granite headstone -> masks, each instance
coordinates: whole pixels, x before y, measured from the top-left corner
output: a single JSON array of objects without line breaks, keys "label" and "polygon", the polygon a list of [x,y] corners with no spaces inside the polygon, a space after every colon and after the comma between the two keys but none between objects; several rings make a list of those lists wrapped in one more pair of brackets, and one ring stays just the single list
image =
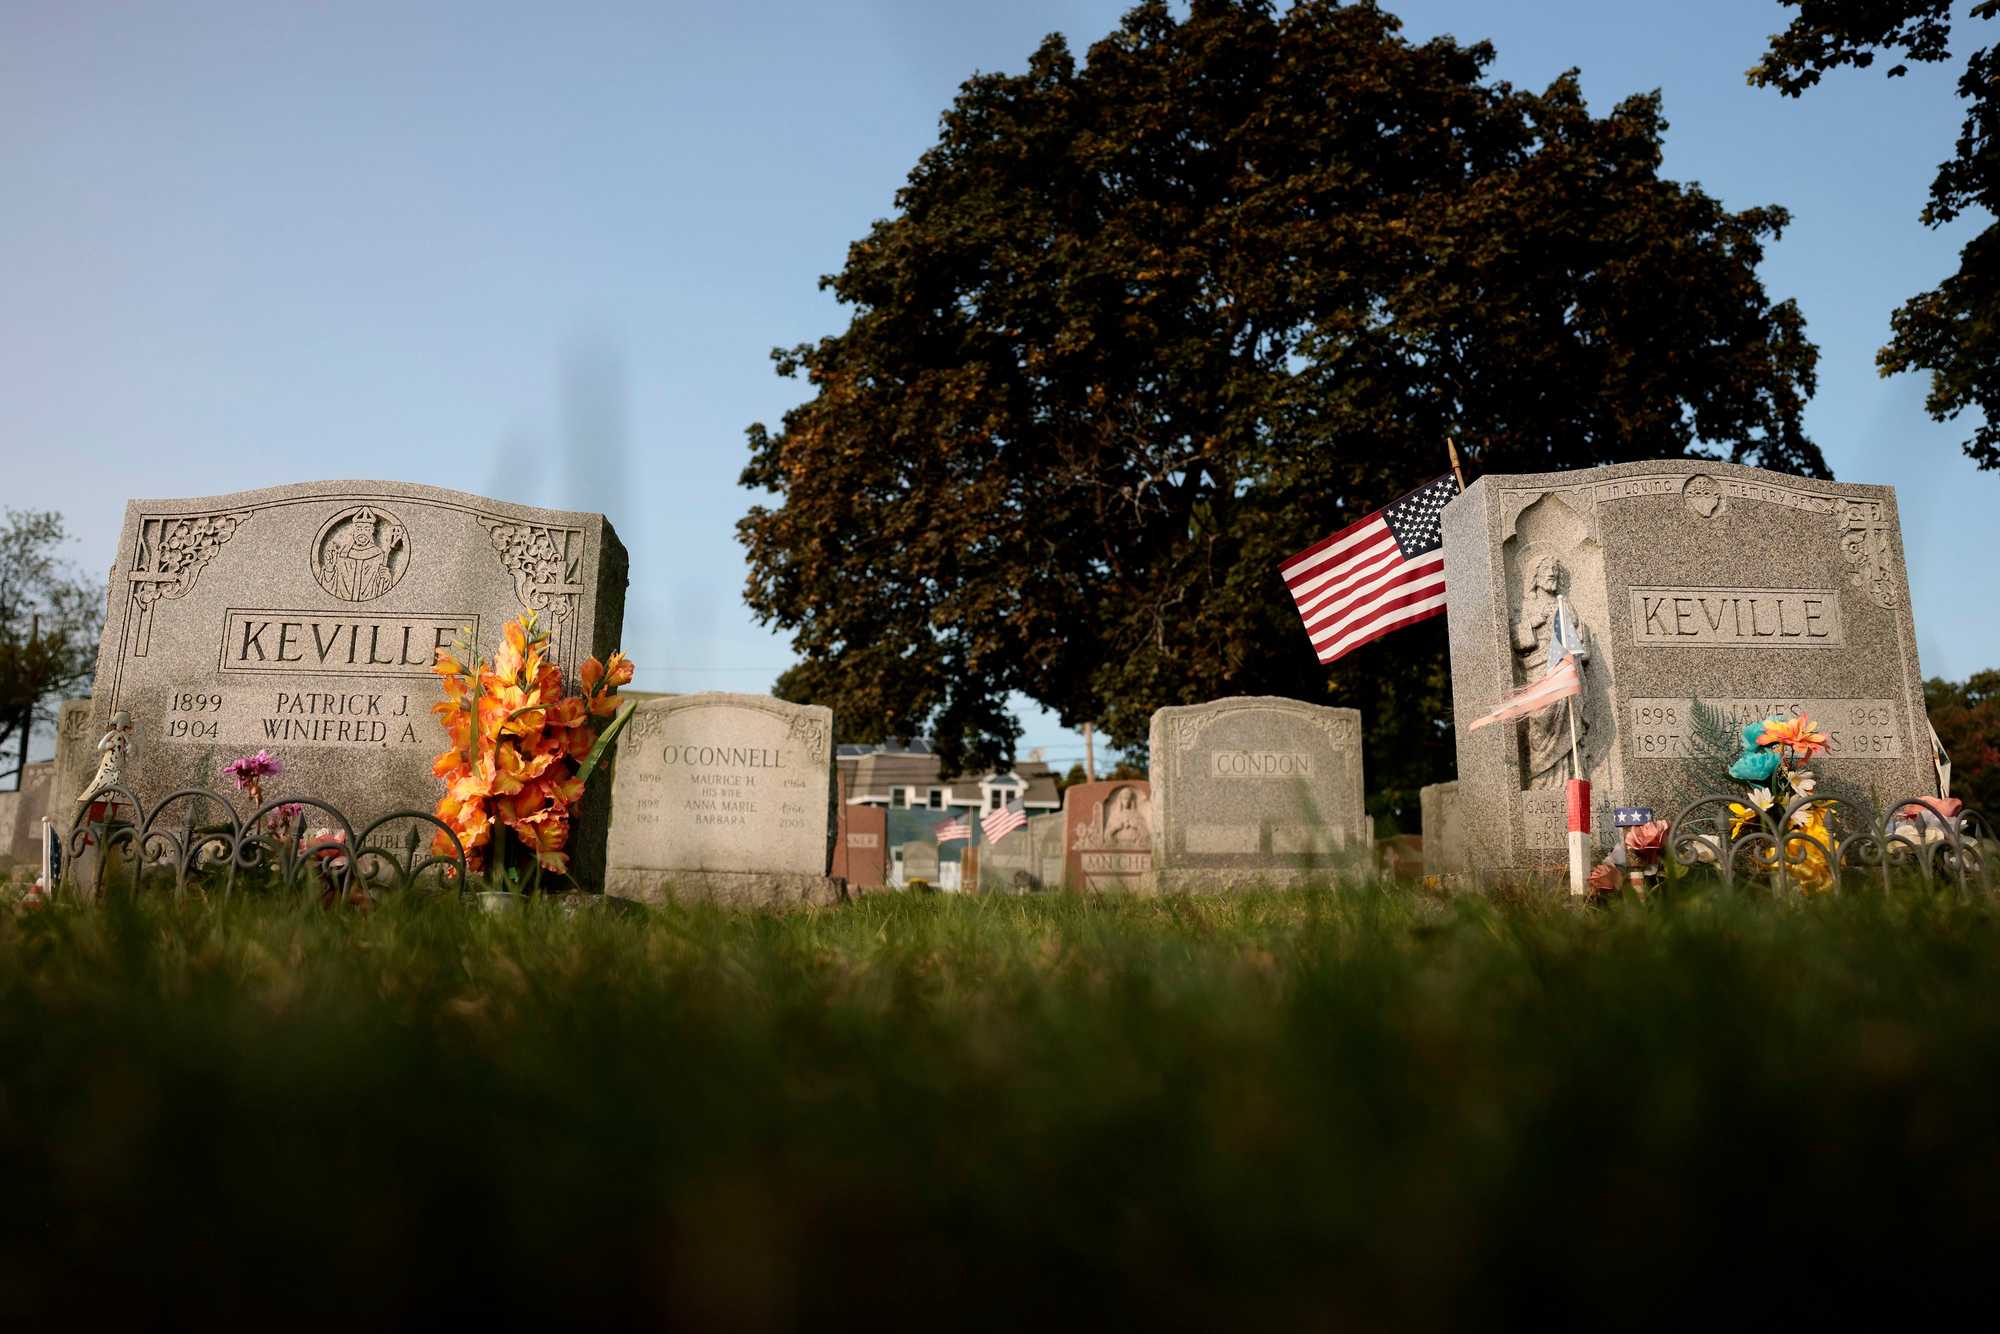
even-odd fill
[{"label": "granite headstone", "polygon": [[[604,516],[530,508],[432,487],[375,481],[300,483],[206,498],[132,501],[126,508],[96,672],[90,731],[101,736],[114,712],[127,711],[133,724],[126,783],[146,802],[182,787],[221,788],[220,765],[245,752],[271,750],[286,769],[267,796],[302,794],[329,801],[359,824],[399,809],[430,810],[440,794],[430,763],[448,741],[430,709],[441,693],[431,668],[436,650],[468,630],[483,657],[493,654],[504,623],[530,608],[553,638],[552,658],[571,682],[584,658],[617,648],[626,588],[627,554]],[[570,849],[579,879],[601,866],[602,800],[593,792],[578,820]]]},{"label": "granite headstone", "polygon": [[1423,873],[1428,876],[1462,875],[1469,870],[1463,830],[1458,811],[1458,785],[1456,780],[1420,788],[1420,813],[1423,843]]},{"label": "granite headstone", "polygon": [[1163,708],[1153,715],[1149,732],[1153,796],[1153,873],[1162,892],[1213,890],[1287,884],[1327,878],[1355,863],[1365,868],[1372,859],[1372,824],[1365,815],[1360,717],[1357,710],[1313,705],[1277,697],[1233,697],[1201,705]]},{"label": "granite headstone", "polygon": [[1147,780],[1126,779],[1073,784],[1064,790],[1064,885],[1073,890],[1133,893],[1152,891],[1154,820],[1151,786]]},{"label": "granite headstone", "polygon": [[1035,872],[1038,888],[1051,891],[1063,888],[1065,869],[1064,828],[1066,816],[1060,811],[1028,817],[1028,832],[1034,846]]},{"label": "granite headstone", "polygon": [[1481,874],[1555,870],[1565,862],[1565,784],[1571,768],[1570,711],[1560,704],[1516,723],[1468,733],[1464,726],[1547,669],[1555,601],[1567,598],[1589,644],[1585,693],[1574,702],[1578,749],[1592,789],[1593,843],[1603,845],[1615,806],[1652,806],[1665,818],[1696,794],[1741,790],[1721,773],[1727,762],[1697,762],[1696,700],[1728,729],[1768,716],[1807,712],[1831,734],[1831,751],[1815,765],[1824,793],[1880,805],[1936,793],[1895,495],[1891,487],[1818,481],[1717,462],[1677,460],[1545,474],[1483,476],[1444,510],[1444,545],[1461,819],[1468,858]]},{"label": "granite headstone", "polygon": [[831,710],[750,694],[702,693],[647,700],[638,706],[615,748],[605,892],[646,902],[696,898],[736,906],[822,905],[840,901],[842,885],[830,875],[836,822]]},{"label": "granite headstone", "polygon": [[922,882],[934,890],[941,889],[941,864],[937,844],[928,842],[912,841],[901,845],[901,886],[907,886],[915,882]]},{"label": "granite headstone", "polygon": [[63,701],[58,711],[54,765],[46,814],[58,831],[66,833],[77,814],[77,798],[96,771],[99,755],[96,747],[102,733],[92,730],[92,700],[87,697]]}]

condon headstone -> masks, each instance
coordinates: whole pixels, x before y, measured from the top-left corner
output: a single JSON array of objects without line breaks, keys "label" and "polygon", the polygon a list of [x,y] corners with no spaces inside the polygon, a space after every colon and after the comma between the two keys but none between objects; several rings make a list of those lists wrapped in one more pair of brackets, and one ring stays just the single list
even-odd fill
[{"label": "condon headstone", "polygon": [[1354,863],[1365,867],[1372,858],[1372,833],[1364,808],[1360,716],[1357,710],[1319,706],[1276,697],[1236,697],[1201,705],[1163,708],[1153,715],[1150,731],[1154,878],[1163,892],[1292,884],[1330,877]]},{"label": "condon headstone", "polygon": [[[329,801],[359,823],[398,809],[431,810],[440,793],[430,762],[449,742],[430,708],[442,696],[431,668],[436,650],[468,629],[483,656],[492,656],[504,623],[530,608],[553,637],[552,658],[572,683],[581,661],[617,647],[628,571],[625,551],[603,515],[528,508],[431,487],[373,481],[306,483],[197,499],[132,501],[126,507],[94,685],[91,745],[117,711],[129,713],[133,727],[126,779],[142,801],[155,802],[177,787],[224,788],[217,771],[229,759],[260,748],[279,755],[286,772],[265,795],[303,794]],[[592,849],[590,810],[571,844],[579,876],[591,873]]]},{"label": "condon headstone", "polygon": [[1604,846],[1613,806],[1647,806],[1666,819],[1693,795],[1742,790],[1722,773],[1728,761],[1696,763],[1695,700],[1730,729],[1766,716],[1807,712],[1830,732],[1831,752],[1814,766],[1827,793],[1882,804],[1936,793],[1894,491],[1887,487],[1817,481],[1722,463],[1678,459],[1548,474],[1482,477],[1444,511],[1444,546],[1458,767],[1459,816],[1471,865],[1480,873],[1552,869],[1565,861],[1565,784],[1571,769],[1570,709],[1559,704],[1520,722],[1468,732],[1465,725],[1547,670],[1554,607],[1566,597],[1589,643],[1585,693],[1574,702],[1577,747],[1593,798],[1593,843]]},{"label": "condon headstone", "polygon": [[752,694],[700,693],[648,700],[638,706],[616,746],[612,783],[612,811],[605,888],[611,894],[648,902],[688,899],[757,907],[833,903],[841,898],[841,884],[830,876],[836,824],[831,710]]},{"label": "condon headstone", "polygon": [[1153,887],[1153,818],[1151,784],[1145,780],[1111,780],[1070,785],[1064,792],[1064,884],[1071,889],[1104,892],[1150,892]]}]

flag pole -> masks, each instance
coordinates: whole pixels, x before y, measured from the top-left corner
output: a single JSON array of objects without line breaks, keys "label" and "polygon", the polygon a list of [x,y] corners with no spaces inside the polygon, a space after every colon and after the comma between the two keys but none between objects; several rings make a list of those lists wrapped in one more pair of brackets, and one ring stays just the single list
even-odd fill
[{"label": "flag pole", "polygon": [[1461,493],[1466,489],[1466,483],[1455,441],[1452,437],[1447,437],[1447,448],[1451,468]]},{"label": "flag pole", "polygon": [[1575,713],[1575,696],[1564,700],[1571,738],[1572,779],[1568,786],[1567,814],[1570,893],[1577,897],[1585,896],[1588,886],[1588,850],[1590,811],[1589,786],[1581,768],[1580,749]]}]

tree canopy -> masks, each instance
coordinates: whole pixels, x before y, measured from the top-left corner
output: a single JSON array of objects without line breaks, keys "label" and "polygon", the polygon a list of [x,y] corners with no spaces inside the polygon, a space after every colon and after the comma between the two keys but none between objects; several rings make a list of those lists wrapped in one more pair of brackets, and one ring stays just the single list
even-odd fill
[{"label": "tree canopy", "polygon": [[58,557],[66,535],[63,520],[56,512],[9,511],[0,522],[0,757],[0,773],[14,771],[22,721],[30,716],[36,726],[54,722],[56,703],[87,685],[93,674],[104,612],[104,588],[79,577]]},{"label": "tree canopy", "polygon": [[2000,673],[1991,669],[1973,674],[1966,682],[1956,683],[1934,678],[1925,682],[1926,707],[1930,720],[1952,761],[1952,794],[1963,799],[1968,806],[1992,818],[2000,818]]},{"label": "tree canopy", "polygon": [[806,377],[814,393],[774,430],[753,424],[743,485],[778,496],[740,521],[754,612],[791,632],[802,661],[782,687],[887,736],[929,733],[948,764],[998,763],[1018,736],[1006,703],[1014,690],[1134,751],[1156,707],[1249,692],[1360,706],[1368,722],[1370,787],[1396,804],[1453,767],[1442,621],[1400,632],[1321,669],[1275,571],[1282,558],[1445,470],[1448,435],[1485,471],[1541,470],[1696,454],[1824,477],[1825,462],[1800,426],[1818,358],[1794,302],[1769,300],[1755,269],[1788,217],[1776,206],[1732,212],[1697,187],[1660,177],[1663,116],[1656,94],[1592,115],[1572,71],[1537,93],[1486,77],[1493,48],[1444,38],[1413,44],[1375,3],[1196,0],[1185,20],[1143,2],[1079,64],[1059,35],[1046,39],[1023,72],[968,79],[894,204],[822,283],[853,311],[845,332],[773,353],[781,375]]},{"label": "tree canopy", "polygon": [[[1984,469],[2000,468],[2000,227],[1991,222],[1961,249],[1959,269],[1934,288],[1910,298],[1891,315],[1891,339],[1876,355],[1881,374],[1926,370],[1932,379],[1925,407],[1936,421],[1948,421],[1973,408],[1983,419],[1962,447]],[[1951,0],[1779,0],[1798,12],[1786,30],[1774,36],[1764,59],[1748,73],[1751,82],[1797,98],[1833,68],[1873,66],[1878,53],[1891,53],[1887,77],[1907,75],[1910,63],[1936,63],[1950,60]],[[1927,227],[1939,227],[1974,209],[2000,214],[2000,50],[1990,46],[1973,51],[1961,75],[1957,90],[1968,105],[1953,155],[1940,165],[1920,218]],[[2000,0],[1982,0],[1969,10],[1970,19],[1985,20],[2000,12]]]}]

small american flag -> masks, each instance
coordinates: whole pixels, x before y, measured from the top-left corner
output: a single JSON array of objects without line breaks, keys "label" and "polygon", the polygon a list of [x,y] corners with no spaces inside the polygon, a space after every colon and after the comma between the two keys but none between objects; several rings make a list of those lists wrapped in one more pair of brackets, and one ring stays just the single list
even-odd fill
[{"label": "small american flag", "polygon": [[1461,491],[1455,476],[1445,474],[1285,561],[1279,571],[1294,599],[1321,664],[1330,664],[1352,650],[1405,625],[1442,614],[1445,609],[1441,511]]},{"label": "small american flag", "polygon": [[1024,826],[1027,820],[1026,808],[1018,798],[982,817],[981,828],[986,841],[990,843],[996,842],[1009,833]]},{"label": "small american flag", "polygon": [[936,842],[941,844],[950,841],[971,839],[970,825],[963,819],[955,818],[939,824],[934,829]]},{"label": "small american flag", "polygon": [[1570,653],[1548,673],[1532,684],[1507,696],[1497,708],[1465,724],[1468,732],[1493,724],[1510,721],[1535,713],[1560,700],[1578,695],[1582,690],[1581,670],[1578,657]]}]

